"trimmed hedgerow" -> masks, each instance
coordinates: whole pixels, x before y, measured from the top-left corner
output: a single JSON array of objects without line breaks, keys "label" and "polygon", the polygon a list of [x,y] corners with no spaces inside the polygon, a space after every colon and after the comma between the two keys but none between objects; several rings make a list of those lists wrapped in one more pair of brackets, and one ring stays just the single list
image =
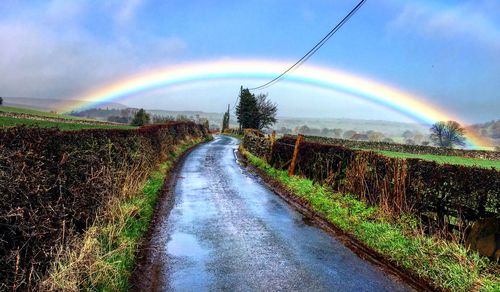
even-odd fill
[{"label": "trimmed hedgerow", "polygon": [[[386,208],[394,214],[409,212],[419,215],[427,226],[441,229],[445,227],[454,228],[466,226],[470,222],[478,219],[496,217],[500,216],[500,172],[496,170],[455,165],[438,164],[434,162],[417,159],[402,159],[387,157],[371,151],[355,150],[336,145],[311,142],[307,140],[300,144],[295,173],[321,183],[326,184],[336,191],[355,195],[360,199],[370,204]],[[268,157],[269,164],[278,169],[287,169],[291,161],[295,142],[295,137],[286,136],[276,141],[270,153],[265,154],[265,149],[270,149],[268,139],[249,133],[243,139],[246,149],[261,157]]]},{"label": "trimmed hedgerow", "polygon": [[179,141],[189,138],[207,137],[206,129],[193,123],[171,123],[164,125],[156,125],[133,130],[119,130],[97,129],[68,132],[51,129],[16,127],[0,131],[0,263],[0,290],[33,288],[46,273],[58,248],[66,243],[74,234],[80,234],[93,223],[101,208],[109,201],[111,196],[127,192],[126,188],[132,185],[131,180],[143,180]]}]

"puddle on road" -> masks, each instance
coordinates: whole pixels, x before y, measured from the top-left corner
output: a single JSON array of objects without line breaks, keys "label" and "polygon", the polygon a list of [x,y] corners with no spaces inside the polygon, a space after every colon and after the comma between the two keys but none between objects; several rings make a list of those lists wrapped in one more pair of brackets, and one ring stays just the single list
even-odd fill
[{"label": "puddle on road", "polygon": [[171,255],[177,257],[182,257],[199,258],[204,256],[209,252],[203,248],[198,242],[195,236],[185,233],[177,232],[172,235],[170,240],[167,244],[167,252]]}]

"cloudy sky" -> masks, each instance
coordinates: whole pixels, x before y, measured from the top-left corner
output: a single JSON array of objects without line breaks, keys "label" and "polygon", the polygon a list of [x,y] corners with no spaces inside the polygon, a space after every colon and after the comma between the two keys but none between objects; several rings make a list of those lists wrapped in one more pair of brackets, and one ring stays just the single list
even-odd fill
[{"label": "cloudy sky", "polygon": [[[69,99],[95,88],[112,83],[143,71],[186,63],[226,59],[245,60],[250,59],[277,60],[292,63],[302,56],[338,22],[358,1],[339,1],[323,0],[306,1],[276,0],[218,1],[198,0],[181,0],[35,1],[1,0],[0,5],[0,96]],[[500,118],[500,2],[496,0],[434,1],[368,0],[359,12],[310,60],[310,64],[344,71],[399,88],[417,95],[455,114],[468,122],[481,122]],[[406,120],[405,116],[376,105],[323,90],[277,83],[266,91],[280,105],[280,115]],[[120,100],[127,105],[158,109],[220,111],[236,97],[241,82],[220,81],[191,84],[164,88]]]}]

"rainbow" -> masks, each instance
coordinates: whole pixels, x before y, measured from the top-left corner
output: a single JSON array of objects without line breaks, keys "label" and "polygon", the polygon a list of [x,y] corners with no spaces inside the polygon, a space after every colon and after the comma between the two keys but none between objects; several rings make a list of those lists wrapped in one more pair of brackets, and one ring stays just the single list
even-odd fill
[{"label": "rainbow", "polygon": [[[249,80],[255,79],[262,80],[268,80],[276,76],[289,66],[289,63],[257,60],[236,61],[232,60],[222,60],[220,61],[204,62],[176,65],[145,72],[86,93],[62,104],[58,107],[58,111],[65,112],[79,108],[93,106],[103,103],[115,101],[149,91],[166,87],[203,81],[224,80],[240,80],[243,85]],[[329,68],[305,65],[285,77],[284,82],[313,86],[345,93],[360,99],[370,101],[403,114],[416,122],[429,125],[437,121],[448,120],[454,120],[464,124],[459,118],[429,103],[423,98],[403,91],[392,86],[385,85],[361,76]],[[468,133],[467,138],[469,146],[476,149],[489,145],[488,141],[473,133]]]}]

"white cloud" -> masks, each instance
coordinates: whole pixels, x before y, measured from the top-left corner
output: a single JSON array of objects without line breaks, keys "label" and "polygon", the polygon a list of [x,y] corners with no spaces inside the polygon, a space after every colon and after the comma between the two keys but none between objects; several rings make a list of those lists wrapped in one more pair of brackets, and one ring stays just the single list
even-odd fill
[{"label": "white cloud", "polygon": [[0,87],[4,96],[66,97],[99,83],[101,79],[111,78],[119,72],[129,70],[133,65],[133,58],[117,48],[103,46],[88,39],[83,39],[77,42],[59,42],[57,35],[33,26],[7,25],[0,25],[0,41],[3,45],[0,49],[0,76]]},{"label": "white cloud", "polygon": [[432,6],[413,3],[405,5],[401,13],[393,20],[388,25],[389,29],[399,31],[403,30],[421,33],[429,37],[442,38],[464,38],[496,49],[500,48],[500,32],[497,28],[500,24],[495,23],[488,9],[490,9],[492,4],[488,1],[475,1],[472,3],[466,3],[443,9],[430,8]]},{"label": "white cloud", "polygon": [[174,63],[184,56],[188,45],[180,38],[173,36],[161,37],[128,30],[103,38],[90,33],[81,22],[87,12],[84,6],[66,4],[61,1],[53,1],[42,9],[24,10],[17,19],[12,18],[0,20],[0,77],[0,95],[9,96],[68,98],[76,96],[100,85],[107,84],[130,74],[134,74],[143,69]]}]

